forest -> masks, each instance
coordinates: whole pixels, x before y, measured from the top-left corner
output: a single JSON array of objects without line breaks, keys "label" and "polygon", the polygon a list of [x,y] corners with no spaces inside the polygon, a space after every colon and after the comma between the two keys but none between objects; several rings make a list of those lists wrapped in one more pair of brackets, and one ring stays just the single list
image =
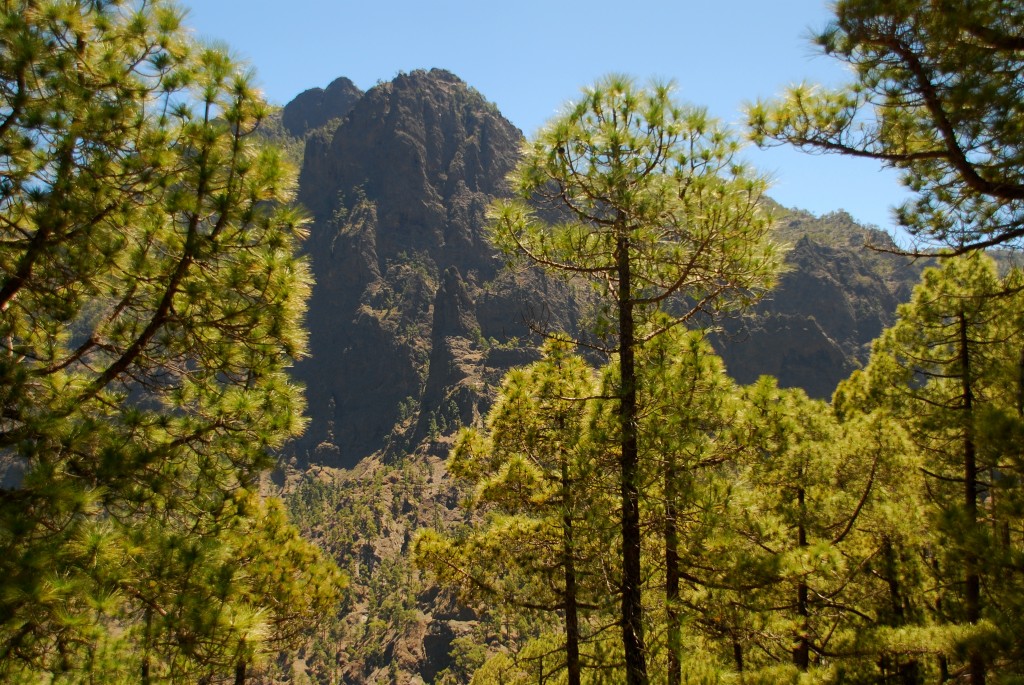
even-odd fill
[{"label": "forest", "polygon": [[[673,84],[611,74],[590,85],[563,111],[506,156],[458,152],[459,169],[503,168],[495,189],[451,180],[442,213],[470,217],[471,235],[449,232],[440,248],[467,255],[474,268],[438,267],[421,235],[391,247],[373,233],[404,192],[363,179],[344,191],[312,176],[329,149],[355,154],[319,127],[291,134],[287,112],[265,103],[245,65],[189,33],[182,8],[166,0],[15,0],[3,3],[0,44],[0,681],[14,683],[184,683],[821,684],[1024,683],[1024,273],[1015,265],[1024,231],[1024,8],[1011,0],[959,4],[918,0],[839,0],[815,47],[850,67],[851,84],[833,90],[804,84],[747,107],[745,127],[732,129],[676,97]],[[716,346],[729,322],[749,317],[793,268],[768,180],[741,160],[745,142],[873,159],[897,170],[913,197],[895,211],[906,241],[860,246],[915,266],[917,283],[828,402],[765,374],[752,383],[734,380]],[[385,449],[349,468],[333,468],[347,436],[363,428],[311,381],[325,335],[309,315],[328,282],[324,266],[382,277],[353,302],[378,337],[356,348],[371,367],[400,342],[416,356],[412,395],[396,380]],[[524,337],[490,338],[467,302],[503,303],[512,288],[566,300],[569,312],[531,319]],[[496,108],[432,72],[465,111],[466,136],[480,146]],[[405,160],[382,154],[390,178],[429,167],[431,156],[414,150]],[[362,97],[369,107],[422,76],[399,77]],[[340,130],[368,108],[324,122]],[[513,361],[474,375],[491,357]],[[296,447],[316,423],[315,447]]]}]

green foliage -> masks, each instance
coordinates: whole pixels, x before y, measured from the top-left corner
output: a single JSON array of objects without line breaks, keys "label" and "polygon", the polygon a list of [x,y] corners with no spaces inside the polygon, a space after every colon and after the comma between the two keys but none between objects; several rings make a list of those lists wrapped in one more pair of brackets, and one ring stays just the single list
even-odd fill
[{"label": "green foliage", "polygon": [[[157,678],[180,682],[225,677],[289,639],[333,601],[337,578],[287,525],[273,502],[260,503],[249,494],[272,461],[270,452],[302,429],[302,396],[285,371],[306,345],[301,323],[310,282],[306,264],[295,255],[305,220],[290,206],[295,173],[254,136],[268,112],[244,72],[221,51],[194,43],[180,24],[181,11],[169,2],[88,1],[7,2],[1,22],[0,224],[0,457],[7,475],[0,501],[0,673],[6,680],[36,680],[44,674],[109,681]],[[273,602],[302,597],[287,609]]]},{"label": "green foliage", "polygon": [[[610,76],[585,90],[582,98],[541,130],[536,139],[524,146],[522,159],[508,178],[516,199],[496,202],[491,209],[492,240],[511,259],[524,261],[566,278],[590,281],[604,301],[588,325],[601,350],[617,353],[617,384],[604,394],[617,398],[621,573],[621,625],[627,683],[647,683],[642,592],[638,404],[639,378],[636,357],[646,342],[677,325],[750,304],[771,285],[778,270],[779,251],[767,238],[770,221],[761,198],[766,183],[737,162],[738,142],[700,109],[680,106],[671,99],[671,86],[655,84],[643,90],[624,77]],[[539,218],[536,208],[547,206],[566,220],[553,224]],[[576,675],[570,670],[570,682],[575,685]]]},{"label": "green foliage", "polygon": [[959,251],[1019,241],[1023,234],[1024,169],[1022,116],[1024,105],[1017,77],[1022,69],[1024,8],[1010,0],[986,0],[966,4],[925,0],[842,0],[834,5],[835,18],[816,38],[822,51],[852,66],[855,82],[835,92],[800,84],[776,102],[755,104],[747,114],[753,137],[759,144],[786,142],[812,152],[831,152],[871,158],[901,170],[903,183],[917,195],[897,210],[897,221],[920,240],[943,242]]},{"label": "green foliage", "polygon": [[921,457],[925,480],[921,499],[928,526],[927,535],[917,543],[929,560],[924,582],[934,588],[929,594],[929,620],[959,636],[930,647],[951,665],[964,661],[974,683],[990,672],[1011,675],[1021,671],[1019,604],[1022,578],[1016,561],[1020,558],[1020,464],[1017,437],[1022,427],[1020,350],[1024,347],[1024,328],[1020,319],[1022,283],[1020,273],[1013,270],[1001,279],[992,260],[979,254],[948,260],[942,267],[926,270],[910,302],[899,309],[899,321],[876,341],[868,367],[837,390],[836,407],[845,415],[856,409],[885,411],[904,426]]},{"label": "green foliage", "polygon": [[[674,327],[650,342],[638,356],[640,391],[638,395],[643,587],[650,678],[662,679],[675,672],[678,683],[785,682],[911,682],[938,674],[937,654],[1000,635],[990,625],[939,627],[933,622],[928,520],[906,514],[924,507],[920,455],[903,426],[884,410],[860,411],[848,403],[843,422],[822,402],[809,400],[801,391],[781,389],[767,378],[748,388],[735,388],[701,334]],[[613,393],[619,382],[614,363],[598,376],[561,341],[552,341],[540,362],[509,373],[485,429],[461,432],[450,466],[474,494],[466,502],[474,514],[465,527],[448,533],[422,531],[415,544],[417,563],[483,613],[500,606],[511,615],[534,616],[531,627],[512,644],[499,638],[472,682],[534,682],[543,676],[572,681],[565,666],[572,633],[564,599],[571,597],[578,611],[581,664],[579,683],[622,682],[622,646],[608,635],[618,618],[607,588],[618,588],[622,571],[615,558],[618,509],[613,475],[620,428]],[[573,554],[565,553],[570,531]]]},{"label": "green foliage", "polygon": [[906,456],[913,453],[899,427],[875,414],[840,425],[824,403],[810,400],[799,390],[781,390],[767,377],[745,391],[744,412],[735,425],[740,452],[736,480],[743,485],[734,489],[726,527],[732,529],[727,538],[724,588],[710,597],[733,604],[732,623],[722,626],[732,640],[737,667],[756,672],[776,661],[789,661],[801,672],[815,671],[820,679],[836,664],[863,663],[870,672],[880,660],[867,637],[894,612],[909,620],[917,596],[904,586],[900,597],[888,596],[908,574],[893,558],[916,541],[919,528],[891,520],[895,510],[913,506],[917,495],[916,464]]},{"label": "green foliage", "polygon": [[641,375],[639,405],[639,447],[644,474],[642,482],[644,527],[653,530],[645,542],[645,559],[650,579],[649,602],[659,610],[650,620],[657,637],[650,647],[656,671],[665,671],[670,682],[679,682],[683,674],[695,675],[708,665],[694,663],[708,647],[693,637],[702,621],[694,612],[698,601],[687,590],[700,574],[715,565],[711,561],[717,546],[730,493],[723,476],[738,454],[730,432],[739,412],[737,392],[703,333],[674,327],[650,342],[638,358]]},{"label": "green foliage", "polygon": [[[279,107],[271,107],[266,117],[258,131],[258,135],[270,145],[280,149],[287,162],[296,168],[300,168],[303,162],[305,143],[303,139],[293,137],[283,125],[283,109]],[[337,120],[324,125],[329,126],[333,122],[336,128]]]},{"label": "green foliage", "polygon": [[[409,547],[413,530],[431,525],[443,531],[448,525],[448,507],[454,496],[447,482],[440,482],[433,473],[431,464],[410,457],[386,466],[367,459],[349,473],[308,472],[286,497],[290,516],[301,524],[303,534],[312,539],[341,566],[349,582],[342,607],[322,617],[320,629],[311,634],[302,659],[313,682],[341,682],[346,678],[361,682],[390,682],[392,669],[400,680],[414,672],[416,664],[401,657],[422,648],[424,616],[424,597],[430,590],[413,567]],[[438,599],[436,612],[440,613],[446,602],[443,596]]]},{"label": "green foliage", "polygon": [[588,425],[597,390],[597,378],[583,359],[570,353],[571,343],[553,339],[544,348],[542,361],[508,373],[496,403],[487,418],[487,430],[465,429],[459,433],[450,461],[450,472],[472,492],[468,505],[483,520],[454,537],[422,530],[413,545],[416,562],[444,586],[458,590],[462,599],[482,607],[498,602],[513,612],[563,613],[563,644],[549,648],[574,654],[578,670],[579,652],[587,653],[607,620],[609,577],[618,574],[607,556],[615,541],[609,538],[607,522],[615,505],[606,494],[611,488],[600,453],[609,446],[592,442]]},{"label": "green foliage", "polygon": [[[659,311],[667,297],[686,297],[688,306],[674,320],[688,320],[703,311],[729,309],[749,303],[772,285],[780,255],[777,248],[766,240],[770,220],[761,201],[767,182],[744,167],[737,158],[740,142],[702,109],[675,103],[671,86],[657,84],[641,89],[624,77],[610,76],[585,90],[582,98],[541,130],[534,141],[524,144],[524,157],[509,179],[517,199],[497,202],[491,209],[493,240],[506,255],[567,277],[584,276],[613,302],[624,293],[618,258],[627,258],[632,288],[625,295],[635,304],[638,314]],[[531,204],[560,210],[566,221],[552,224],[540,219]],[[621,332],[613,328],[610,338]]]}]

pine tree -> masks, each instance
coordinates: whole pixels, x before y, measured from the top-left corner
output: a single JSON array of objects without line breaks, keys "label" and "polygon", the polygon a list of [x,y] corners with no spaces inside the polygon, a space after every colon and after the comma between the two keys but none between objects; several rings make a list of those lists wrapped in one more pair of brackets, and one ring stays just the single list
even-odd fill
[{"label": "pine tree", "polygon": [[928,642],[927,601],[924,579],[927,573],[921,552],[929,534],[922,500],[923,484],[920,455],[898,421],[885,412],[873,411],[849,416],[839,424],[840,469],[833,487],[842,490],[852,489],[854,498],[847,498],[845,512],[853,517],[841,526],[842,538],[837,546],[847,568],[849,585],[836,599],[848,608],[831,649],[839,658],[837,671],[852,682],[885,680],[906,685],[917,684],[927,673],[922,655]]},{"label": "pine tree", "polygon": [[1020,671],[1019,621],[1014,617],[1019,580],[1020,530],[1016,503],[1020,501],[1018,448],[1011,446],[1020,429],[1021,356],[1024,341],[1020,318],[1021,275],[1015,271],[1000,279],[990,258],[977,254],[950,260],[941,267],[926,270],[909,303],[898,309],[898,322],[877,340],[863,377],[837,397],[843,407],[858,402],[881,407],[899,419],[924,457],[925,495],[934,536],[928,550],[937,591],[932,607],[936,622],[952,627],[950,644],[940,651],[940,669],[947,674],[956,667],[956,652],[966,651],[966,670],[973,684],[985,683],[988,673],[1010,674]]},{"label": "pine tree", "polygon": [[829,530],[837,511],[844,507],[835,500],[846,495],[833,486],[833,475],[836,470],[835,425],[825,407],[808,399],[801,390],[778,390],[773,379],[763,378],[746,392],[746,410],[737,427],[743,434],[740,479],[751,488],[751,498],[741,515],[742,535],[752,543],[747,552],[768,557],[755,565],[772,570],[757,593],[761,600],[754,604],[760,612],[771,611],[778,615],[776,636],[782,644],[771,644],[771,638],[758,644],[764,651],[781,659],[783,652],[798,670],[807,671],[833,629],[836,618],[821,602],[831,595],[828,579],[845,574]]},{"label": "pine tree", "polygon": [[696,582],[708,565],[707,550],[714,547],[722,530],[721,508],[727,498],[723,484],[737,451],[730,432],[737,414],[736,389],[702,331],[688,331],[678,327],[664,332],[643,349],[639,359],[642,376],[639,404],[640,451],[646,472],[643,484],[647,505],[645,525],[661,532],[661,550],[651,552],[648,566],[664,574],[664,618],[666,682],[672,685],[682,682],[684,629],[687,605],[683,584]]},{"label": "pine tree", "polygon": [[[802,672],[814,682],[840,671],[849,682],[876,682],[878,663],[901,655],[869,637],[891,623],[884,617],[895,603],[902,612],[916,596],[898,587],[903,571],[896,556],[910,545],[904,538],[916,534],[912,524],[894,525],[891,519],[894,509],[913,503],[914,470],[901,429],[877,414],[839,423],[823,402],[811,400],[799,389],[780,389],[767,376],[743,391],[741,407],[733,426],[736,454],[726,473],[731,480],[715,543],[694,588],[700,613],[708,618],[707,633],[719,642],[722,655],[732,651],[733,669],[751,678],[797,679]],[[889,565],[876,562],[889,552]],[[886,597],[887,587],[897,595]]]},{"label": "pine tree", "polygon": [[593,456],[607,447],[593,444],[588,417],[598,392],[596,375],[583,359],[572,354],[570,343],[553,339],[544,348],[542,361],[506,374],[497,402],[487,417],[487,430],[463,429],[451,456],[450,471],[473,491],[471,506],[484,521],[451,540],[431,531],[421,533],[416,545],[417,564],[428,569],[446,585],[460,587],[464,597],[490,603],[499,602],[521,612],[544,612],[560,616],[565,669],[569,685],[580,685],[582,674],[582,655],[588,643],[598,638],[600,631],[588,617],[602,618],[608,608],[605,580],[609,575],[605,560],[610,544],[607,522],[612,510],[604,493],[610,489],[602,462]]},{"label": "pine tree", "polygon": [[[619,476],[622,563],[620,620],[628,683],[647,683],[642,594],[638,424],[637,350],[668,326],[753,301],[772,281],[779,255],[766,238],[769,223],[760,203],[765,181],[747,172],[735,158],[739,144],[701,110],[674,104],[668,85],[639,89],[624,77],[610,77],[585,90],[582,99],[549,123],[524,148],[523,158],[509,177],[516,200],[498,202],[491,213],[494,241],[507,255],[564,276],[592,281],[603,301],[605,310],[591,323],[605,351],[615,354],[618,366]],[[545,207],[566,219],[560,223],[546,223],[530,205]],[[663,310],[674,312],[670,324],[655,323],[653,314]]]},{"label": "pine tree", "polygon": [[898,223],[924,242],[938,241],[961,251],[1017,242],[1024,236],[1024,163],[1021,122],[1024,106],[1018,76],[1024,66],[1024,7],[1012,0],[984,0],[968,3],[925,0],[842,0],[834,5],[835,18],[816,38],[822,51],[853,67],[854,83],[833,91],[802,85],[790,89],[779,101],[754,105],[747,114],[756,143],[788,143],[812,152],[830,152],[874,159],[900,170],[904,184],[917,195],[897,210]]},{"label": "pine tree", "polygon": [[[0,29],[0,171],[0,413],[0,457],[6,474],[0,500],[0,673],[9,680],[93,669],[96,679],[112,681],[129,666],[133,682],[150,677],[141,659],[160,622],[176,621],[174,630],[201,631],[167,596],[156,599],[149,586],[174,570],[168,586],[184,587],[215,571],[231,548],[221,533],[238,493],[253,490],[276,448],[302,428],[300,392],[286,376],[287,366],[304,351],[305,335],[300,324],[311,279],[295,248],[304,231],[300,213],[289,207],[295,174],[254,135],[268,111],[245,73],[220,50],[196,44],[181,26],[181,12],[169,2],[31,0],[6,4]],[[166,667],[200,654],[183,640]]]}]

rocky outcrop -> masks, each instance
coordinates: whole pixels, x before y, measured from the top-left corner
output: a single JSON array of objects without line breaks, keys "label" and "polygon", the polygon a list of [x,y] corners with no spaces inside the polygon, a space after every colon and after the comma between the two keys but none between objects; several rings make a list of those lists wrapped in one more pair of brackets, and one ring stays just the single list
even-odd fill
[{"label": "rocky outcrop", "polygon": [[[403,74],[366,92],[349,106],[352,83],[340,78],[323,92],[307,91],[286,107],[284,113],[307,131],[299,197],[314,217],[307,248],[316,280],[309,311],[311,357],[297,364],[296,375],[306,384],[310,425],[304,437],[292,447],[298,462],[350,467],[370,454],[401,454],[418,447],[445,453],[444,437],[483,415],[504,372],[536,358],[536,339],[529,329],[579,331],[583,304],[562,281],[528,270],[506,271],[485,238],[485,207],[505,192],[504,179],[517,157],[522,134],[478,93],[449,72],[434,70]],[[779,287],[745,318],[725,322],[715,343],[733,377],[746,383],[765,373],[775,375],[783,386],[800,386],[816,397],[828,398],[837,383],[865,360],[870,341],[891,321],[897,302],[905,298],[921,267],[907,267],[900,258],[867,251],[863,244],[888,240],[884,233],[861,228],[842,212],[822,217],[780,208],[779,238],[792,246]],[[330,126],[308,129],[342,108],[347,113]]]},{"label": "rocky outcrop", "polygon": [[716,345],[731,376],[741,383],[751,383],[761,375],[774,375],[783,387],[802,387],[811,396],[828,400],[838,383],[867,360],[871,342],[893,321],[897,304],[907,298],[924,265],[899,256],[871,250],[866,246],[894,247],[888,235],[859,226],[843,211],[817,218],[805,212],[779,209],[778,239],[791,245],[786,261],[787,269],[774,290],[745,317],[723,322],[723,333],[716,337]]},{"label": "rocky outcrop", "polygon": [[284,107],[282,114],[282,125],[292,137],[302,139],[308,132],[321,127],[334,119],[342,119],[359,99],[363,93],[350,79],[342,77],[333,81],[326,89],[316,88],[307,90],[297,96]]},{"label": "rocky outcrop", "polygon": [[482,333],[474,312],[474,305],[468,289],[456,266],[449,266],[444,273],[434,301],[430,356],[427,376],[420,399],[421,410],[413,437],[413,444],[450,432],[450,426],[475,425],[480,419],[482,406],[487,404],[488,396],[483,365],[484,353],[480,344]]},{"label": "rocky outcrop", "polygon": [[[512,288],[483,232],[485,208],[504,188],[504,179],[515,162],[521,133],[478,93],[449,72],[434,70],[402,75],[367,92],[333,131],[321,130],[308,138],[300,181],[300,199],[315,217],[307,247],[317,283],[310,302],[309,319],[311,357],[297,365],[296,373],[306,385],[311,425],[295,449],[301,462],[319,457],[314,453],[324,441],[334,445],[335,465],[348,466],[379,450],[401,450],[479,415],[484,387],[502,372],[486,367],[486,336],[498,334],[502,340],[528,335],[516,309],[523,294]],[[483,321],[478,323],[473,304],[485,302]]]}]

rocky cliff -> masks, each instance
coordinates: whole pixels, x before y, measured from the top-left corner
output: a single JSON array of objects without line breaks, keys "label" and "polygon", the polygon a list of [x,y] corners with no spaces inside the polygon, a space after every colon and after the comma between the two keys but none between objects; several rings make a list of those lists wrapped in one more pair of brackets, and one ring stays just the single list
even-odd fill
[{"label": "rocky cliff", "polygon": [[300,139],[305,138],[307,134],[332,122],[344,118],[364,93],[349,78],[340,77],[324,88],[312,88],[298,95],[283,108],[281,119],[284,129],[292,136]]},{"label": "rocky cliff", "polygon": [[[506,369],[531,360],[535,343],[525,321],[543,319],[546,326],[575,330],[580,304],[565,285],[532,272],[507,272],[484,236],[485,207],[504,191],[504,178],[516,161],[522,134],[477,92],[449,72],[436,70],[405,73],[362,94],[346,78],[302,94],[284,108],[283,121],[290,134],[306,139],[299,198],[315,218],[307,246],[316,280],[309,311],[311,357],[299,364],[295,372],[306,385],[311,426],[293,449],[298,462],[350,467],[371,453],[396,454],[426,445],[479,418]],[[804,387],[812,396],[829,397],[836,384],[864,359],[868,344],[892,318],[896,303],[905,296],[918,270],[864,249],[864,242],[889,240],[884,234],[866,230],[841,213],[820,218],[780,208],[779,238],[791,244],[790,267],[776,291],[747,318],[726,322],[716,342],[733,376],[746,383],[765,373],[778,376],[782,385]]]},{"label": "rocky cliff", "polygon": [[[475,629],[474,615],[431,587],[412,569],[407,554],[414,530],[460,519],[457,488],[447,476],[444,460],[453,429],[480,419],[505,371],[536,358],[528,320],[549,328],[577,330],[584,300],[563,283],[529,271],[507,271],[484,237],[485,207],[504,192],[503,179],[515,162],[522,134],[479,94],[447,71],[411,72],[361,94],[345,78],[298,96],[281,114],[291,145],[305,144],[299,196],[314,218],[306,249],[316,278],[308,316],[311,356],[296,367],[296,374],[306,385],[311,423],[303,439],[292,446],[291,510],[306,534],[333,553],[353,581],[347,606],[329,633],[312,639],[301,664],[312,682],[424,683],[459,669],[459,639]],[[891,321],[897,303],[907,298],[922,265],[865,249],[865,243],[888,244],[887,235],[863,228],[842,212],[821,217],[778,207],[777,239],[790,245],[788,268],[775,291],[745,317],[726,320],[715,340],[732,376],[743,383],[771,373],[785,386],[800,386],[823,398],[866,357],[870,341]]]},{"label": "rocky cliff", "polygon": [[804,211],[776,208],[778,215],[776,237],[790,246],[786,261],[787,269],[770,295],[744,317],[723,322],[721,335],[716,336],[716,346],[733,378],[747,384],[766,374],[776,376],[783,387],[801,387],[813,397],[829,399],[837,384],[867,360],[871,342],[893,321],[896,305],[907,299],[924,265],[893,254],[869,249],[868,245],[884,248],[896,247],[886,233],[861,227],[844,211],[816,217]]},{"label": "rocky cliff", "polygon": [[348,467],[378,450],[400,451],[475,419],[486,406],[489,390],[511,364],[529,359],[529,352],[510,348],[509,341],[528,337],[522,315],[525,303],[541,292],[558,293],[557,317],[568,317],[573,307],[563,288],[536,275],[506,273],[483,234],[485,208],[502,191],[505,177],[514,164],[522,134],[479,94],[449,72],[436,70],[406,73],[365,93],[336,126],[318,129],[308,136],[300,181],[300,199],[315,218],[307,247],[316,280],[309,311],[311,357],[299,364],[295,372],[306,385],[311,426],[296,448],[299,460]]}]

